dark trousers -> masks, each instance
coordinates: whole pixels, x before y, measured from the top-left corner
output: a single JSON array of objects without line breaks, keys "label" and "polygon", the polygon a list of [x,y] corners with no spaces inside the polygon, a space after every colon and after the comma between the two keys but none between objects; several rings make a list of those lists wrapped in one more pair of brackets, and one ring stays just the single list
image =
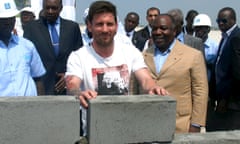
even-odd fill
[{"label": "dark trousers", "polygon": [[228,108],[226,112],[222,113],[217,112],[214,110],[214,106],[209,101],[208,106],[207,118],[206,125],[206,130],[207,132],[214,131],[221,131],[236,130],[240,130],[240,110]]},{"label": "dark trousers", "polygon": [[82,123],[82,113],[81,108],[79,112],[80,112],[79,116],[80,114],[80,136],[83,136]]}]

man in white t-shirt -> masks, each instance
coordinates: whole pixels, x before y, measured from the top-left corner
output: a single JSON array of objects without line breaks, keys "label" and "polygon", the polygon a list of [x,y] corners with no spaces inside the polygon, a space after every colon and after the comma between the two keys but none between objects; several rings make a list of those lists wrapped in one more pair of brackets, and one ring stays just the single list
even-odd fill
[{"label": "man in white t-shirt", "polygon": [[[82,32],[82,36],[84,45],[89,44],[92,40],[92,36],[87,27],[88,21],[88,14],[89,8],[87,8],[84,10],[83,19],[86,25],[86,27]],[[122,41],[122,43],[126,43],[127,44],[132,45],[132,43],[130,39],[126,36],[122,29],[124,29],[121,27],[123,27],[118,17],[117,16],[118,23],[118,27],[117,32],[114,38],[114,39],[118,41]]]},{"label": "man in white t-shirt", "polygon": [[168,93],[166,90],[156,85],[155,81],[151,77],[149,72],[144,62],[143,56],[139,50],[132,45],[127,44],[114,38],[118,28],[116,7],[111,3],[107,1],[97,1],[92,3],[90,7],[88,16],[89,20],[88,27],[89,31],[92,33],[93,39],[92,43],[84,46],[70,55],[67,63],[66,82],[68,93],[69,94],[77,95],[80,101],[81,108],[83,109],[83,117],[82,115],[84,134],[82,135],[86,135],[86,118],[86,113],[85,109],[88,108],[87,100],[94,98],[98,95],[127,95],[129,92],[129,86],[130,76],[132,72],[146,93],[150,94],[167,95]]}]

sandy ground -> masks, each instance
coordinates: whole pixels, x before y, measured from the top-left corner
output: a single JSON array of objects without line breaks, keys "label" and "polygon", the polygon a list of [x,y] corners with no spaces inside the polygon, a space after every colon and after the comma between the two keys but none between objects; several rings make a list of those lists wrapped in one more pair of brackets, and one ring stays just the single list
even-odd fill
[{"label": "sandy ground", "polygon": [[218,42],[220,42],[221,38],[221,32],[218,30],[213,30],[209,33],[209,37]]}]

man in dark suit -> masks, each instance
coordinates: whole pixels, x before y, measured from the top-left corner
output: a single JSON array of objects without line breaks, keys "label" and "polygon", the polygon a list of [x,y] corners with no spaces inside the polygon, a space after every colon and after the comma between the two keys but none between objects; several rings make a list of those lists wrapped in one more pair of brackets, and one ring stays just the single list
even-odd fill
[{"label": "man in dark suit", "polygon": [[72,51],[77,49],[82,46],[82,39],[80,29],[78,24],[72,21],[66,20],[58,16],[62,9],[62,0],[43,0],[43,12],[44,16],[37,20],[31,22],[27,24],[24,33],[24,37],[32,41],[35,45],[43,62],[47,72],[43,79],[45,90],[45,95],[62,95],[66,94],[64,76],[66,69],[66,65],[67,59],[69,55]]},{"label": "man in dark suit", "polygon": [[124,27],[126,34],[126,36],[130,38],[131,41],[132,39],[134,34],[136,33],[135,28],[138,26],[139,22],[139,15],[135,12],[130,12],[126,15],[125,20]]},{"label": "man in dark suit", "polygon": [[240,129],[240,93],[239,89],[240,81],[240,48],[240,29],[236,23],[236,15],[235,10],[229,7],[225,7],[220,10],[218,14],[217,20],[218,26],[222,33],[222,39],[220,43],[217,58],[215,64],[212,78],[210,82],[210,97],[213,105],[210,105],[214,111],[213,113],[209,114],[208,113],[207,131],[226,130],[231,130]]},{"label": "man in dark suit", "polygon": [[203,54],[203,55],[205,54],[204,49],[203,43],[201,39],[196,37],[190,36],[192,35],[184,34],[182,31],[184,20],[183,14],[181,10],[179,9],[171,9],[173,10],[169,10],[168,13],[170,15],[174,18],[176,26],[176,38],[181,42],[193,48],[200,50]]},{"label": "man in dark suit", "polygon": [[148,22],[148,25],[144,27],[144,28],[140,30],[135,33],[132,40],[134,45],[141,51],[143,50],[145,43],[151,36],[151,24],[155,18],[159,15],[160,15],[160,11],[159,9],[155,7],[152,7],[147,10],[146,18]]}]

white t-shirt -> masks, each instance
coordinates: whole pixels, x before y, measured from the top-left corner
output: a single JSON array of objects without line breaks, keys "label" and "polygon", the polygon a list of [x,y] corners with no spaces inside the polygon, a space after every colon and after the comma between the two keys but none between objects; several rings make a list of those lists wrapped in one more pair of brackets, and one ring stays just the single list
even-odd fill
[{"label": "white t-shirt", "polygon": [[[129,84],[130,76],[131,72],[133,72],[142,68],[147,68],[145,63],[141,52],[136,48],[132,45],[127,44],[117,40],[115,40],[114,49],[113,53],[110,57],[104,58],[97,54],[91,45],[86,45],[78,50],[71,53],[68,59],[67,66],[67,70],[66,75],[74,75],[78,77],[82,80],[83,85],[82,89],[84,90],[89,89],[97,91],[99,95],[127,95],[129,92]],[[82,121],[83,125],[84,135],[86,135],[86,111],[82,108]]]},{"label": "white t-shirt", "polygon": [[[125,79],[129,78],[131,72],[146,67],[142,54],[138,49],[131,45],[126,44],[115,41],[114,48],[114,50],[112,56],[105,58],[103,58],[97,54],[91,45],[86,45],[81,48],[78,50],[71,53],[68,59],[67,66],[67,70],[66,75],[74,75],[80,78],[83,82],[85,89],[89,89],[94,90],[96,89],[96,84],[94,84],[95,80],[93,76],[94,74],[94,70],[97,74],[99,70],[100,71],[106,72],[113,71],[118,71],[123,69],[129,73],[124,75]],[[129,75],[126,78],[125,75]]]}]

